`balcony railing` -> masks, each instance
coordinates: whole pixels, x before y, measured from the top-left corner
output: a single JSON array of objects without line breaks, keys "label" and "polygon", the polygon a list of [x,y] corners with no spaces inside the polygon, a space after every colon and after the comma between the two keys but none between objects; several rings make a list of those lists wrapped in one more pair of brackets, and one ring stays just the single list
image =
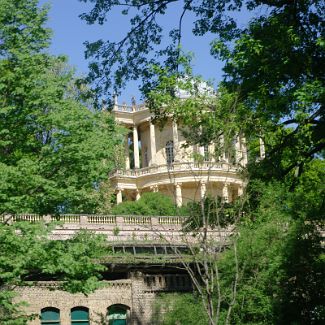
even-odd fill
[{"label": "balcony railing", "polygon": [[144,104],[136,105],[132,105],[122,104],[119,104],[115,105],[113,110],[116,111],[121,112],[125,112],[130,113],[137,112],[148,109],[148,107]]},{"label": "balcony railing", "polygon": [[228,172],[229,171],[238,172],[239,168],[238,166],[224,162],[187,162],[177,163],[178,162],[168,165],[167,164],[136,169],[123,170],[121,169],[113,171],[109,176],[111,177],[118,176],[141,176],[149,174],[164,173],[168,172],[189,171],[218,171],[216,170]]},{"label": "balcony railing", "polygon": [[44,221],[42,222],[46,222],[57,221],[66,224],[99,224],[114,225],[122,227],[132,225],[146,225],[150,226],[159,225],[182,225],[187,217],[185,216],[147,216],[125,215],[99,215],[67,214],[63,214],[55,216],[47,215],[43,216],[36,214],[21,214],[17,215],[0,215],[0,222],[12,223],[22,221],[26,221],[32,223]]}]

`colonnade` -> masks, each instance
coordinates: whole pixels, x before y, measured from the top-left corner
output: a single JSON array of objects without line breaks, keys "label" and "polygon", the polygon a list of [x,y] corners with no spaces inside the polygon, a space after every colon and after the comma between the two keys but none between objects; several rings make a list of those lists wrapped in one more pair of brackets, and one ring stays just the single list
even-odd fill
[{"label": "colonnade", "polygon": [[[183,202],[182,189],[182,183],[179,183],[179,182],[174,184],[175,202],[178,207],[182,206]],[[231,184],[226,182],[224,182],[222,188],[222,196],[221,196],[224,202],[228,202],[232,200],[230,189]],[[200,181],[199,184],[200,198],[203,199],[206,197],[207,193],[206,182],[204,181]],[[123,199],[122,192],[125,190],[122,188],[117,188],[117,194],[116,198],[117,200],[117,204],[122,203]],[[242,196],[243,194],[243,187],[244,186],[241,185],[237,186],[237,196]],[[141,193],[139,189],[135,189],[135,199],[138,200],[141,198]],[[151,192],[159,192],[159,185],[155,185],[150,187]]]},{"label": "colonnade", "polygon": [[[246,166],[248,161],[247,154],[246,139],[238,134],[235,139],[235,163],[240,165]],[[149,165],[152,166],[157,164],[156,154],[157,154],[155,125],[149,120],[149,147],[150,161]],[[133,153],[134,168],[136,169],[140,168],[139,136],[139,131],[137,125],[132,125]],[[174,149],[176,156],[179,149],[179,145],[178,128],[177,124],[173,120],[172,124],[172,128],[173,142]],[[126,135],[125,148],[125,166],[126,170],[130,170],[130,162],[129,139],[130,133]],[[225,162],[229,162],[229,158],[224,149],[219,159]],[[200,155],[205,156],[205,150],[204,146],[200,146],[199,151]],[[265,155],[263,144],[261,144],[261,157],[264,157]],[[223,136],[220,136],[220,143],[223,148],[224,142]],[[215,148],[215,144],[209,144],[210,151]],[[211,159],[214,160],[215,158]]]}]

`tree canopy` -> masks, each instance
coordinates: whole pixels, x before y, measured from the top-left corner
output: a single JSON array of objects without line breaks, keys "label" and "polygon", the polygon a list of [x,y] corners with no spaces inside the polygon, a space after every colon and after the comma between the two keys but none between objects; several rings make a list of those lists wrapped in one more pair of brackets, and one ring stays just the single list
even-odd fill
[{"label": "tree canopy", "polygon": [[[90,24],[96,23],[109,25],[110,14],[118,9],[129,17],[131,26],[125,37],[119,41],[111,40],[101,40],[87,44],[86,56],[92,59],[90,79],[96,82],[97,90],[102,90],[106,92],[110,89],[117,90],[129,80],[142,78],[142,90],[146,96],[157,87],[157,67],[168,75],[178,74],[185,71],[180,69],[182,37],[188,30],[181,29],[185,13],[191,16],[193,23],[192,33],[197,36],[203,36],[209,33],[215,34],[215,39],[211,45],[211,54],[225,62],[223,84],[230,93],[237,92],[239,101],[246,105],[246,115],[241,120],[249,122],[240,124],[245,133],[254,133],[263,138],[268,150],[265,162],[270,170],[280,178],[298,168],[298,173],[302,172],[304,164],[324,149],[324,77],[325,73],[324,58],[324,2],[320,0],[276,1],[263,0],[241,1],[228,0],[184,1],[177,3],[173,0],[148,2],[136,0],[124,1],[94,0],[82,0],[94,4],[93,9],[81,16]],[[161,23],[161,16],[168,16],[172,11],[178,18],[174,27],[169,33],[169,41],[166,41],[166,31]],[[249,13],[251,17],[243,28],[237,23],[235,14],[242,11]],[[279,161],[286,164],[280,166]]]},{"label": "tree canopy", "polygon": [[103,181],[107,180],[107,172],[113,168],[115,151],[120,141],[113,119],[109,115],[94,111],[88,87],[82,80],[75,77],[73,71],[66,63],[66,57],[55,57],[46,53],[50,38],[50,32],[44,25],[47,18],[47,7],[38,7],[38,0],[18,1],[0,0],[0,7],[0,175],[1,179],[0,196],[1,213],[12,213],[31,212],[35,213],[84,212],[95,212],[103,195],[100,191]]}]

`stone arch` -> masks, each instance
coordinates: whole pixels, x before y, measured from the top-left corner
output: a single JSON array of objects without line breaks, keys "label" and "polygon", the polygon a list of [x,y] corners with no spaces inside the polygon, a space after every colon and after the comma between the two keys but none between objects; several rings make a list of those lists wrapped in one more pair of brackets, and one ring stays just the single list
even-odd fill
[{"label": "stone arch", "polygon": [[107,309],[107,319],[109,323],[109,325],[129,325],[130,323],[130,307],[124,304],[112,304],[114,305],[110,305]]},{"label": "stone arch", "polygon": [[55,307],[45,307],[41,309],[40,319],[41,321],[41,325],[51,324],[52,325],[60,325],[60,309],[59,309]]},{"label": "stone arch", "polygon": [[70,316],[71,318],[71,325],[89,325],[89,308],[84,306],[78,306],[71,308]]}]

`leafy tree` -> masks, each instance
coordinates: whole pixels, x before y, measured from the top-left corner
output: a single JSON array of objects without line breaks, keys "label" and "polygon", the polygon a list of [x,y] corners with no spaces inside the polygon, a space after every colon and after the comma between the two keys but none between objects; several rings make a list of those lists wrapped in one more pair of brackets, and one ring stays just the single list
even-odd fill
[{"label": "leafy tree", "polygon": [[100,258],[104,256],[108,252],[105,238],[84,233],[80,233],[70,240],[64,241],[52,241],[48,239],[48,232],[54,227],[51,225],[46,225],[42,223],[34,224],[21,222],[10,225],[0,224],[0,246],[1,250],[0,265],[0,322],[4,325],[14,325],[25,324],[34,315],[27,315],[23,313],[24,302],[18,302],[15,299],[18,293],[14,290],[19,286],[30,285],[33,281],[41,279],[50,279],[60,281],[60,288],[73,293],[80,292],[87,294],[91,292],[100,286],[100,272],[106,270],[105,266],[100,264]]},{"label": "leafy tree", "polygon": [[[211,53],[225,61],[225,75],[224,84],[230,92],[238,92],[240,101],[246,103],[247,113],[241,117],[248,122],[240,125],[245,134],[254,131],[255,135],[263,137],[267,148],[267,159],[263,162],[269,166],[263,170],[271,171],[266,177],[275,176],[280,178],[294,170],[301,172],[304,164],[325,148],[322,132],[324,125],[324,41],[323,37],[324,27],[323,17],[325,10],[323,0],[278,1],[260,0],[245,1],[229,0],[225,1],[207,0],[199,2],[190,0],[176,4],[174,0],[150,2],[134,0],[126,1],[94,0],[81,0],[94,3],[93,9],[81,17],[91,24],[96,23],[103,24],[109,20],[111,12],[121,8],[123,14],[130,17],[131,28],[121,41],[110,40],[87,43],[87,57],[92,58],[90,79],[98,81],[97,88],[106,91],[112,87],[118,90],[128,80],[142,78],[142,89],[146,96],[157,85],[153,80],[157,72],[151,66],[157,66],[167,71],[169,75],[175,73],[177,77],[180,71],[179,60],[181,53],[184,14],[191,15],[193,22],[192,34],[202,37],[208,33],[216,34],[216,38],[211,47]],[[178,20],[173,17],[176,26],[169,32],[170,40],[164,48],[163,44],[163,35],[168,34],[160,22],[160,16],[167,16],[172,13],[178,15]],[[234,13],[251,12],[251,17],[246,26],[241,27],[237,24]],[[285,166],[279,166],[278,161],[286,162]],[[287,126],[291,126],[290,132]]]},{"label": "leafy tree", "polygon": [[127,201],[120,204],[112,208],[112,213],[118,215],[134,215],[153,216],[151,215],[162,216],[187,215],[188,211],[185,207],[181,208],[177,208],[172,199],[160,193],[147,192],[149,193],[143,193],[141,197],[138,201]]},{"label": "leafy tree", "polygon": [[203,325],[208,324],[207,318],[203,311],[203,306],[198,302],[200,298],[190,294],[181,294],[173,293],[171,294],[163,294],[158,296],[155,303],[155,308],[154,312],[153,323],[159,325],[165,325],[186,324],[190,325],[201,324]]},{"label": "leafy tree", "polygon": [[0,197],[1,213],[35,212],[43,214],[65,212],[95,212],[102,201],[101,183],[107,179],[107,172],[114,166],[114,151],[120,141],[112,118],[107,114],[102,114],[89,109],[91,104],[85,84],[74,76],[73,71],[67,66],[65,57],[53,57],[45,52],[50,39],[50,31],[44,27],[47,17],[47,7],[38,8],[36,0],[21,1],[0,0],[0,7],[0,132],[1,136],[0,145]]}]

